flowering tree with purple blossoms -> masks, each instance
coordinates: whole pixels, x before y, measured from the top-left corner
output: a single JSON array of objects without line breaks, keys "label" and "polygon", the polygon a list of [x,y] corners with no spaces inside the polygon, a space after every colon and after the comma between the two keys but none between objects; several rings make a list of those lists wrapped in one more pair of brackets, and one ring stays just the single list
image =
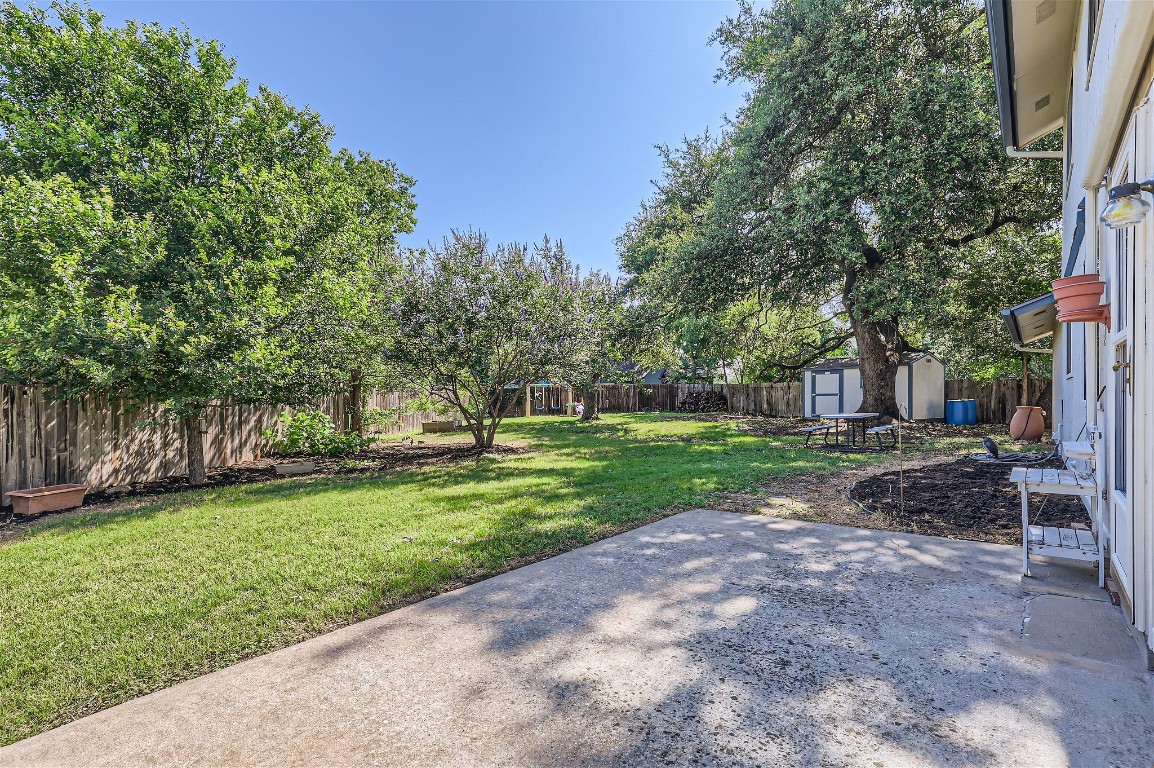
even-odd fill
[{"label": "flowering tree with purple blossoms", "polygon": [[600,325],[589,321],[587,288],[592,284],[566,256],[561,243],[546,239],[531,248],[516,243],[491,247],[484,233],[454,231],[440,246],[412,252],[407,260],[404,284],[394,307],[400,333],[390,357],[407,371],[410,379],[426,388],[431,395],[458,410],[480,449],[492,448],[499,423],[509,413],[523,388],[540,380],[568,380],[589,349],[595,347]]}]

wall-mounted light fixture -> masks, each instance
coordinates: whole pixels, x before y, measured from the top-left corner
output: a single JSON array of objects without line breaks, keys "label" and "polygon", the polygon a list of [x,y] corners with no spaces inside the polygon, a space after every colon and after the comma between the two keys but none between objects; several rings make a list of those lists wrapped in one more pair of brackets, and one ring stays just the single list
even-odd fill
[{"label": "wall-mounted light fixture", "polygon": [[1154,179],[1149,179],[1143,182],[1131,182],[1112,187],[1109,191],[1109,202],[1099,219],[1110,229],[1119,229],[1134,226],[1140,223],[1151,209],[1151,204],[1142,198],[1142,191],[1154,193]]}]

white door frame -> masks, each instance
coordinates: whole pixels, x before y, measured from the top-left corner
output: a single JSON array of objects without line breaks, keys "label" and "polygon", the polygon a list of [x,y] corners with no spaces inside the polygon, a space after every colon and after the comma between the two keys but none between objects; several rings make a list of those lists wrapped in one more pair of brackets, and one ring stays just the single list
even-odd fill
[{"label": "white door frame", "polygon": [[[1113,231],[1105,230],[1105,257],[1102,261],[1103,277],[1106,281],[1111,312],[1111,331],[1103,336],[1102,358],[1106,367],[1103,378],[1108,430],[1105,437],[1106,466],[1105,471],[1107,498],[1105,515],[1109,521],[1109,545],[1111,566],[1130,605],[1135,604],[1135,519],[1133,502],[1135,498],[1134,435],[1133,340],[1135,291],[1133,278],[1141,226]],[[1110,186],[1122,184],[1135,176],[1135,120],[1128,128],[1110,178]]]}]

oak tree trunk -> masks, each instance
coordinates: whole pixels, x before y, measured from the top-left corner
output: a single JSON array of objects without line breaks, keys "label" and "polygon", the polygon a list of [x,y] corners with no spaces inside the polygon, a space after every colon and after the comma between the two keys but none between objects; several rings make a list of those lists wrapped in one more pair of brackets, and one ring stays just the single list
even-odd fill
[{"label": "oak tree trunk", "polygon": [[596,388],[591,389],[582,389],[581,394],[583,407],[579,422],[586,422],[594,420],[599,420],[599,394]]},{"label": "oak tree trunk", "polygon": [[187,462],[188,466],[189,482],[191,486],[201,486],[207,482],[204,456],[203,437],[200,427],[200,410],[185,416],[183,420],[186,434]]},{"label": "oak tree trunk", "polygon": [[880,413],[882,421],[891,421],[900,417],[896,396],[895,381],[900,362],[902,342],[896,321],[854,318],[852,322],[858,349],[860,374],[863,388],[863,399],[858,411]]}]

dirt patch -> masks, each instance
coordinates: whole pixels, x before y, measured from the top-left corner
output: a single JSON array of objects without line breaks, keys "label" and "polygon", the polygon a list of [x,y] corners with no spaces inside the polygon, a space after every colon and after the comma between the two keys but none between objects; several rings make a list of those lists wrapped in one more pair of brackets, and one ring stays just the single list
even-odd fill
[{"label": "dirt patch", "polygon": [[804,437],[800,430],[807,426],[811,426],[817,422],[800,418],[735,417],[740,421],[739,429],[759,437]]},{"label": "dirt patch", "polygon": [[710,422],[733,422],[738,429],[758,437],[804,437],[800,430],[806,426],[811,426],[816,422],[802,418],[764,417],[724,413],[668,413],[663,420]]},{"label": "dirt patch", "polygon": [[[765,484],[754,494],[724,494],[717,506],[724,509],[847,526],[914,533],[1006,544],[1021,544],[1020,503],[1016,487],[1008,482],[1011,466],[984,463],[954,456],[924,456],[904,461],[904,507],[898,504],[898,460],[830,473],[779,478]],[[1072,497],[1031,495],[1032,518],[1036,524],[1067,525],[1072,522],[1090,522],[1080,502]],[[850,499],[851,486],[862,507]]]}]

